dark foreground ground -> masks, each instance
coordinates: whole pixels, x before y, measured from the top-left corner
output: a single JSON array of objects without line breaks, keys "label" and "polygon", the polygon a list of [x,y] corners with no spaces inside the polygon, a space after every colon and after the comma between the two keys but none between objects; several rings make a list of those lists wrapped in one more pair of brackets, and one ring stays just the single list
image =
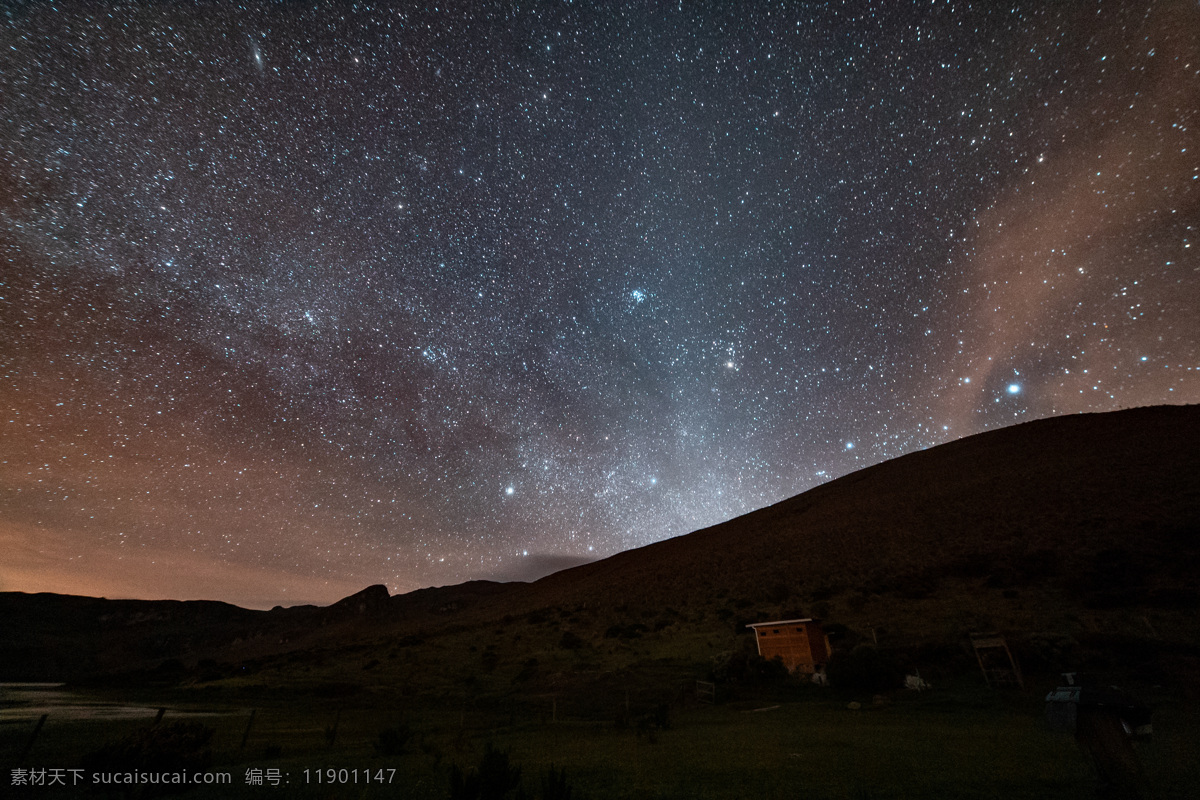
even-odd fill
[{"label": "dark foreground ground", "polygon": [[[31,693],[0,717],[0,761],[5,797],[162,796],[155,786],[126,789],[92,785],[96,772],[202,770],[223,775],[221,786],[172,787],[183,797],[443,798],[466,797],[593,798],[1089,798],[1097,796],[1097,771],[1070,735],[1050,730],[1043,718],[1045,693],[1057,682],[1047,674],[1027,676],[1026,688],[989,689],[978,672],[944,673],[929,691],[832,689],[781,677],[751,657],[736,680],[719,680],[715,704],[696,699],[696,678],[728,677],[711,662],[691,662],[666,655],[663,641],[622,643],[609,653],[585,646],[494,664],[477,637],[462,635],[388,650],[396,656],[310,665],[309,671],[269,667],[251,676],[172,685],[152,675],[140,686],[100,686],[54,691],[57,702],[98,704],[86,713],[51,705],[44,727],[33,736],[41,709]],[[1154,708],[1154,737],[1134,745],[1143,769],[1141,788],[1146,798],[1192,798],[1200,788],[1200,716],[1185,690],[1124,676],[1127,691]],[[14,786],[15,770],[85,769],[77,786]],[[455,773],[465,780],[477,776],[508,793],[474,795],[454,787]],[[123,709],[136,717],[105,717]]]}]

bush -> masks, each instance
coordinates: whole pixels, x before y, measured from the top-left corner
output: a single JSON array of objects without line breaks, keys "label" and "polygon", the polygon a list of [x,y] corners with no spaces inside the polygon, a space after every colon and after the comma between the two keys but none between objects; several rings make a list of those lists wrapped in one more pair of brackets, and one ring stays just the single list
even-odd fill
[{"label": "bush", "polygon": [[638,729],[639,733],[646,733],[658,730],[666,730],[670,728],[670,708],[668,704],[662,703],[655,706],[655,708],[638,718]]},{"label": "bush", "polygon": [[605,638],[619,638],[623,640],[628,640],[639,638],[643,632],[649,630],[646,626],[640,623],[632,623],[627,625],[615,624],[609,627],[604,634]]},{"label": "bush", "polygon": [[870,645],[861,644],[849,651],[835,652],[826,667],[826,672],[831,685],[836,688],[859,692],[879,692],[899,687],[903,672],[892,656]]},{"label": "bush", "polygon": [[502,800],[509,797],[523,797],[524,793],[520,791],[521,777],[521,768],[510,764],[508,751],[501,752],[495,749],[492,744],[488,743],[477,767],[464,771],[456,765],[452,766],[450,773],[450,800]]},{"label": "bush", "polygon": [[317,685],[312,688],[312,692],[315,696],[323,698],[339,698],[352,696],[362,691],[363,687],[361,683],[350,681],[327,681]]},{"label": "bush", "polygon": [[[211,749],[209,745],[214,730],[198,722],[175,722],[140,729],[119,742],[109,744],[83,757],[80,766],[87,772],[99,771],[110,772],[193,772],[206,770],[211,762]],[[163,793],[184,791],[187,787],[167,784],[156,787],[146,787],[148,791],[157,791]]]},{"label": "bush", "polygon": [[407,724],[401,723],[382,730],[374,743],[374,748],[377,754],[383,756],[392,756],[404,754],[408,742],[412,734],[411,730]]},{"label": "bush", "polygon": [[221,665],[213,659],[201,659],[198,664],[197,682],[210,682],[222,679],[225,675]]},{"label": "bush", "polygon": [[571,800],[572,788],[566,777],[565,770],[556,769],[552,764],[541,780],[541,800]]},{"label": "bush", "polygon": [[520,672],[513,679],[514,683],[529,681],[538,675],[539,663],[536,658],[529,658],[524,663]]},{"label": "bush", "polygon": [[735,683],[750,686],[762,686],[780,684],[790,674],[779,658],[766,659],[756,653],[749,653],[743,650],[722,653],[714,657],[710,676],[713,681],[719,683]]},{"label": "bush", "polygon": [[786,583],[781,581],[774,584],[765,590],[763,594],[764,599],[770,604],[779,605],[786,601],[792,594],[792,587]]}]

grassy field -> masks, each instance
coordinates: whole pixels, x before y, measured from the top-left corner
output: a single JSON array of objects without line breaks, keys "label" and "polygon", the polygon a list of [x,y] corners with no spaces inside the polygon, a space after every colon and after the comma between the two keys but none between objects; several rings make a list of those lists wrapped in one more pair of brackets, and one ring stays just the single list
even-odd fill
[{"label": "grassy field", "polygon": [[[865,696],[859,708],[830,690],[795,684],[756,689],[715,705],[701,704],[680,692],[646,712],[643,700],[631,699],[628,714],[624,692],[614,685],[590,705],[570,699],[569,692],[502,695],[480,690],[412,696],[376,687],[345,697],[322,697],[308,691],[235,683],[216,689],[123,692],[108,698],[169,707],[161,725],[186,718],[212,728],[210,769],[230,772],[233,785],[219,789],[194,788],[189,797],[265,796],[449,798],[451,765],[470,770],[489,744],[507,753],[530,797],[540,797],[540,780],[552,766],[565,771],[574,798],[1078,798],[1095,796],[1095,779],[1088,761],[1069,736],[1048,731],[1041,719],[1041,690],[997,693],[966,676],[947,687],[921,694],[892,693],[877,703]],[[1147,771],[1148,797],[1191,798],[1200,783],[1200,728],[1194,715],[1168,697],[1159,697],[1154,741],[1137,745]],[[51,721],[40,734],[28,758],[18,760],[33,726],[27,722],[0,725],[0,754],[6,772],[15,766],[71,767],[88,754],[147,725],[151,720]],[[245,775],[249,769],[278,769],[286,787],[246,786]],[[381,732],[393,727],[409,731],[400,753],[380,754]],[[627,680],[661,685],[668,670],[661,664],[626,673]],[[358,784],[329,783],[325,769],[357,770]],[[364,770],[379,771],[395,769],[390,786],[364,782]]]}]

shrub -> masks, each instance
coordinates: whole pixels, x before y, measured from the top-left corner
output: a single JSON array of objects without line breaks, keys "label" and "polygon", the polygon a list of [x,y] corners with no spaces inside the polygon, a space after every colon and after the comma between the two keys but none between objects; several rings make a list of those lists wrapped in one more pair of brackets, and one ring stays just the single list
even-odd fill
[{"label": "shrub", "polygon": [[639,718],[639,729],[644,731],[653,730],[667,730],[670,726],[670,708],[668,704],[664,703],[660,703],[653,709]]},{"label": "shrub", "polygon": [[541,800],[571,800],[572,788],[567,779],[565,770],[559,770],[552,764],[547,772],[541,778]]},{"label": "shrub", "polygon": [[407,724],[401,723],[382,729],[373,745],[377,754],[383,756],[392,756],[404,754],[408,742],[412,734],[411,730]]},{"label": "shrub", "polygon": [[743,650],[722,653],[714,657],[710,677],[714,682],[743,684],[749,686],[761,686],[778,684],[788,677],[787,669],[779,658],[768,660],[755,653],[749,653]]},{"label": "shrub", "polygon": [[[211,749],[209,745],[214,730],[198,722],[174,722],[142,728],[118,742],[109,744],[83,757],[80,766],[87,772],[97,771],[114,772],[193,772],[206,770],[211,762]],[[184,790],[187,786],[173,786],[168,784],[157,787],[147,787],[147,791],[171,792]]]},{"label": "shrub", "polygon": [[896,688],[902,679],[901,670],[893,657],[873,646],[862,644],[849,651],[835,652],[825,669],[831,685],[837,688],[860,692],[878,692]]},{"label": "shrub", "polygon": [[764,591],[763,596],[767,602],[776,605],[781,604],[787,600],[792,594],[792,587],[784,582],[780,581],[770,586]]},{"label": "shrub", "polygon": [[361,683],[350,681],[326,681],[317,685],[312,688],[312,692],[315,696],[323,698],[338,698],[351,696],[360,692],[364,688]]},{"label": "shrub", "polygon": [[457,765],[452,766],[450,773],[450,800],[502,800],[509,797],[524,797],[520,791],[521,768],[510,764],[508,752],[496,750],[492,744],[488,743],[477,767],[464,771]]},{"label": "shrub", "polygon": [[514,682],[522,682],[527,681],[535,677],[538,673],[539,663],[536,658],[529,658],[524,663],[520,672],[514,678]]},{"label": "shrub", "polygon": [[604,634],[606,638],[619,638],[625,640],[629,640],[640,637],[642,633],[648,630],[646,626],[640,623],[632,623],[627,625],[615,624],[609,627]]}]

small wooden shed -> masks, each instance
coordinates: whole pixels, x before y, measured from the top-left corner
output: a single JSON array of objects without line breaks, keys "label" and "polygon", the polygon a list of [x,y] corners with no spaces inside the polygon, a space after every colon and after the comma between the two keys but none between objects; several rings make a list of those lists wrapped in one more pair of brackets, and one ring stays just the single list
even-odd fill
[{"label": "small wooden shed", "polygon": [[790,672],[812,673],[827,662],[831,651],[828,639],[818,620],[809,618],[756,623],[747,625],[755,632],[759,655],[767,659],[779,657]]}]

